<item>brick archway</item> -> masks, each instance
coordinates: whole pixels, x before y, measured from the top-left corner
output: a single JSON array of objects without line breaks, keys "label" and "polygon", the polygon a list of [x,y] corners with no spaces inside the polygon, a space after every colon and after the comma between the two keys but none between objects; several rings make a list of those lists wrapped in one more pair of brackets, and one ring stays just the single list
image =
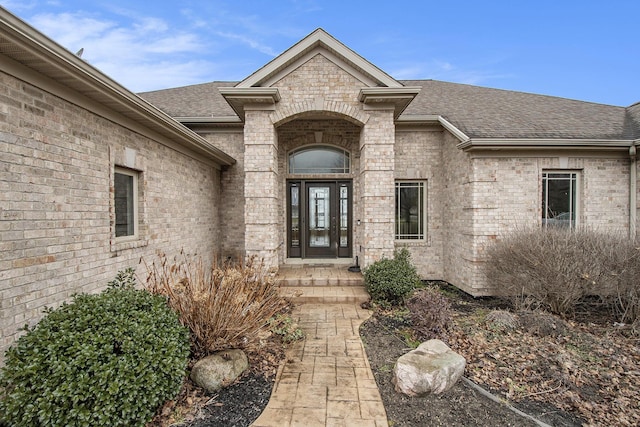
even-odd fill
[{"label": "brick archway", "polygon": [[305,101],[289,105],[272,113],[270,117],[274,126],[278,127],[288,122],[309,114],[321,114],[328,117],[334,117],[346,120],[360,126],[364,126],[370,117],[367,114],[355,107],[338,101],[331,101],[318,98],[314,101]]}]

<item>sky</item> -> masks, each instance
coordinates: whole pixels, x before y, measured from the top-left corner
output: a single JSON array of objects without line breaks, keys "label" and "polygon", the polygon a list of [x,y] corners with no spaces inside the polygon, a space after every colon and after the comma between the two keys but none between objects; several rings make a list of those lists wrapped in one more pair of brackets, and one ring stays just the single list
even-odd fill
[{"label": "sky", "polygon": [[2,6],[73,53],[82,50],[82,58],[133,92],[141,92],[215,81],[241,81],[320,26],[357,53],[396,79],[430,79],[548,95],[626,107],[640,101],[640,0],[538,0],[534,1],[450,0],[379,1],[373,0],[183,0],[179,1],[93,0],[0,0]]}]

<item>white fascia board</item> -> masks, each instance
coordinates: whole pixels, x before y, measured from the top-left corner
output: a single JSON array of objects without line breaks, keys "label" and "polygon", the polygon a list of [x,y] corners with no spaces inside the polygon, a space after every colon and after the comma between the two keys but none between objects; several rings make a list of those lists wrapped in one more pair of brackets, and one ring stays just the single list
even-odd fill
[{"label": "white fascia board", "polygon": [[236,116],[215,116],[210,117],[174,117],[175,120],[181,123],[198,124],[231,124],[235,125],[242,124],[242,120]]},{"label": "white fascia board", "polygon": [[398,124],[408,124],[406,125],[415,124],[439,124],[457,138],[462,143],[468,142],[470,138],[462,131],[443,117],[439,115],[402,115],[397,121]]},{"label": "white fascia board", "polygon": [[467,141],[469,141],[470,138],[463,132],[458,128],[441,116],[439,116],[438,120],[441,125],[450,132],[459,140],[463,143]]},{"label": "white fascia board", "polygon": [[631,146],[632,141],[628,140],[612,140],[590,139],[575,139],[521,138],[472,138],[457,145],[457,148],[467,151],[477,149],[491,150],[510,149],[575,149],[579,148],[584,149],[611,150],[615,151],[626,150]]},{"label": "white fascia board", "polygon": [[252,99],[256,102],[276,103],[281,99],[278,88],[264,87],[222,87],[217,90],[226,98],[241,99]]}]

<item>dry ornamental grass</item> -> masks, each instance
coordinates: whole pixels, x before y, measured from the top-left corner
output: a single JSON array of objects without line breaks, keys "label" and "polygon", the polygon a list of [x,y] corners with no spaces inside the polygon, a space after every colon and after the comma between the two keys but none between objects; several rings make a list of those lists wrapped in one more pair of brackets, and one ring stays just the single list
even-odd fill
[{"label": "dry ornamental grass", "polygon": [[169,305],[179,314],[181,322],[190,329],[192,336],[192,345],[195,355],[204,355],[220,350],[232,348],[253,349],[258,345],[261,335],[269,329],[269,320],[287,307],[287,301],[280,296],[273,277],[268,274],[262,262],[258,262],[255,257],[239,264],[227,262],[221,264],[215,261],[210,269],[206,267],[201,259],[194,260],[181,253],[181,260],[177,257],[171,263],[164,254],[147,267],[146,287],[150,292],[167,296]]}]

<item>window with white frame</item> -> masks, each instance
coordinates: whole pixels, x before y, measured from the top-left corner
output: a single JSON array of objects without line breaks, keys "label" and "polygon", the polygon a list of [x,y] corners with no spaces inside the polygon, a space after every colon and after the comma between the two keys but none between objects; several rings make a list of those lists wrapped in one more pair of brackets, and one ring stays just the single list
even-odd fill
[{"label": "window with white frame", "polygon": [[426,233],[426,189],[425,182],[421,181],[397,181],[395,184],[395,240],[424,240]]},{"label": "window with white frame", "polygon": [[114,196],[115,218],[115,238],[126,238],[137,237],[138,233],[138,172],[129,169],[121,168],[116,168],[114,178]]},{"label": "window with white frame", "polygon": [[578,201],[577,186],[578,174],[575,172],[562,172],[548,171],[542,173],[542,223],[544,227],[575,228],[577,220],[577,199]]}]

